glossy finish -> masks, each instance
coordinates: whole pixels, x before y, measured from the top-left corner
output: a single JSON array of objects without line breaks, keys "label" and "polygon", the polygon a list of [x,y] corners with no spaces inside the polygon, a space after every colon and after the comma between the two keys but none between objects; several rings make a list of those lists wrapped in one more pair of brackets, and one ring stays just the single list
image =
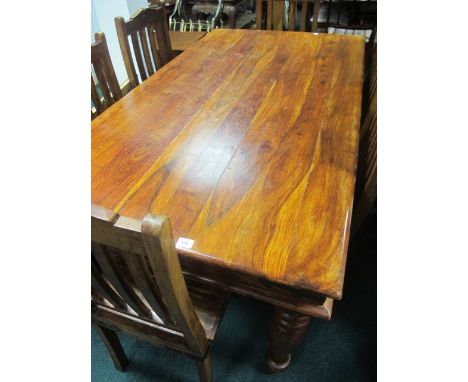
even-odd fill
[{"label": "glossy finish", "polygon": [[175,239],[182,237],[194,240],[193,249],[179,249],[180,253],[200,264],[210,264],[270,283],[337,299],[341,299],[352,206],[358,145],[364,50],[364,40],[360,37],[331,35],[313,35],[309,33],[242,30],[214,30],[182,55],[176,58],[98,117],[92,123],[92,201],[121,214],[140,219],[150,212],[169,216],[173,222]]}]

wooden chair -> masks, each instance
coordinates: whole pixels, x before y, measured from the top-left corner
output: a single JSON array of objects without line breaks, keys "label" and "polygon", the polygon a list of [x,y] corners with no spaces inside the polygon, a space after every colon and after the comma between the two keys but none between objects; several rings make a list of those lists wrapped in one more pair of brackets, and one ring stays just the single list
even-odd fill
[{"label": "wooden chair", "polygon": [[142,82],[167,63],[173,58],[173,54],[171,46],[165,9],[164,7],[153,7],[139,9],[127,22],[121,17],[115,17],[116,29],[120,47],[131,88],[138,86],[140,82],[138,79],[131,51],[128,37],[130,36],[132,46],[140,77]]},{"label": "wooden chair", "polygon": [[[95,74],[95,79],[91,74],[91,99],[92,103],[91,118],[94,118],[122,97],[121,90],[111,61],[105,36],[103,32],[97,32],[95,35],[95,41],[91,46],[91,64]],[[96,88],[98,84],[100,91]]]},{"label": "wooden chair", "polygon": [[296,25],[296,20],[300,19],[299,28],[298,30],[316,32],[317,30],[317,23],[320,6],[320,0],[293,0],[289,1],[288,9],[286,9],[286,2],[283,0],[256,0],[256,29],[277,30],[287,30],[292,31],[297,30]]},{"label": "wooden chair", "polygon": [[377,198],[377,45],[374,41],[372,52],[371,63],[365,83],[364,87],[362,112],[363,116],[360,134],[360,140],[358,166],[356,179],[355,196],[351,229],[351,236],[355,235]]},{"label": "wooden chair", "polygon": [[214,337],[227,303],[228,295],[223,291],[204,288],[191,282],[187,289],[175,247],[169,218],[149,214],[141,221],[120,216],[109,210],[93,205],[91,218],[92,234],[92,319],[100,336],[108,350],[117,369],[123,371],[127,362],[123,349],[114,330],[121,331],[142,340],[158,346],[165,346],[188,355],[197,362],[200,381],[212,381],[212,366],[209,346]]}]

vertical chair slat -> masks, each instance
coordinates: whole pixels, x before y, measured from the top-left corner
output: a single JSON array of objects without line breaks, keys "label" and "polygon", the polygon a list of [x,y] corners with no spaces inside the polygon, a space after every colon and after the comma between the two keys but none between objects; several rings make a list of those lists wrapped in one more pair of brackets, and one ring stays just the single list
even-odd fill
[{"label": "vertical chair slat", "polygon": [[332,1],[328,1],[327,13],[326,28],[328,33],[328,27],[330,23],[330,17],[331,15],[332,3],[333,5]]},{"label": "vertical chair slat", "polygon": [[115,308],[126,309],[126,304],[122,298],[114,291],[104,279],[95,265],[92,262],[92,271],[91,275],[92,287],[103,297],[112,304]]},{"label": "vertical chair slat", "polygon": [[123,59],[129,80],[130,86],[132,88],[136,87],[139,83],[136,72],[133,62],[125,26],[125,22],[123,17],[117,17],[113,20],[115,21],[116,30]]},{"label": "vertical chair slat", "polygon": [[300,29],[301,31],[305,31],[306,29],[307,11],[308,7],[308,2],[307,0],[303,0],[302,3],[301,20],[300,25]]},{"label": "vertical chair slat", "polygon": [[290,31],[294,31],[295,29],[295,17],[296,13],[297,1],[293,1],[295,0],[289,2],[289,6],[288,25],[288,30]]},{"label": "vertical chair slat", "polygon": [[343,4],[342,0],[339,0],[338,3],[338,12],[337,16],[336,25],[339,26],[341,25],[340,22],[341,15]]},{"label": "vertical chair slat", "polygon": [[312,23],[311,32],[316,33],[318,30],[318,22],[320,7],[320,0],[315,0],[313,4],[313,16]]},{"label": "vertical chair slat", "polygon": [[157,70],[161,68],[163,66],[162,63],[158,47],[156,39],[156,33],[154,27],[152,25],[148,27],[148,31],[150,42],[151,50],[154,62]]},{"label": "vertical chair slat", "polygon": [[261,0],[257,0],[256,2],[256,6],[255,10],[256,14],[256,29],[260,29],[259,30],[263,28],[263,1]]},{"label": "vertical chair slat", "polygon": [[[284,12],[284,9],[285,5],[284,1],[275,1],[276,7],[277,16],[275,18],[275,24],[276,24],[273,29],[278,30],[283,30]],[[277,21],[277,25],[276,23]]]},{"label": "vertical chair slat", "polygon": [[142,81],[146,80],[147,78],[146,72],[141,53],[141,51],[138,39],[138,34],[139,33],[135,32],[130,35],[131,37],[132,44],[135,57],[140,74],[140,77]]},{"label": "vertical chair slat", "polygon": [[101,245],[92,242],[92,252],[100,267],[104,276],[108,279],[117,292],[138,315],[149,317],[151,318],[151,313],[149,309],[138,297],[128,285],[128,284],[122,281],[109,260]]},{"label": "vertical chair slat", "polygon": [[144,256],[141,257],[133,254],[128,254],[127,261],[128,266],[137,287],[153,310],[163,322],[173,324],[173,320],[168,317],[163,301],[161,299],[157,285],[153,282],[146,263]]},{"label": "vertical chair slat", "polygon": [[266,28],[264,29],[268,30],[272,30],[273,29],[272,25],[273,7],[273,0],[267,0],[267,7]]},{"label": "vertical chair slat", "polygon": [[96,65],[94,65],[95,69],[96,76],[99,82],[100,86],[104,99],[105,108],[107,108],[114,103],[111,94],[103,68],[103,64],[101,59],[100,62]]},{"label": "vertical chair slat", "polygon": [[96,113],[99,114],[102,112],[102,108],[99,96],[96,89],[96,86],[93,79],[92,74],[91,76],[91,99],[96,109]]},{"label": "vertical chair slat", "polygon": [[153,65],[151,61],[148,44],[146,32],[146,28],[144,28],[139,31],[139,36],[142,48],[146,66],[148,74],[148,76],[150,76],[154,74]]}]

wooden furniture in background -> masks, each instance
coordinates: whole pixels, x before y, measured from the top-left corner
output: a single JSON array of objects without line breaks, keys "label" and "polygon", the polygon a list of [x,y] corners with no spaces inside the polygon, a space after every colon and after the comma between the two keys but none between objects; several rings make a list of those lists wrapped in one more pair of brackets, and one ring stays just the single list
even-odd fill
[{"label": "wooden furniture in background", "polygon": [[[200,39],[207,33],[203,32],[194,31],[190,33],[182,33],[178,31],[169,30],[169,36],[172,50],[175,56],[181,53],[192,46]],[[149,7],[156,8],[160,7],[165,6],[166,11],[166,15],[171,14],[176,4],[176,0],[148,0]]]},{"label": "wooden furniture in background", "polygon": [[177,247],[183,271],[188,278],[208,283],[275,305],[276,317],[272,322],[268,365],[275,370],[282,370],[288,365],[291,353],[306,329],[309,317],[330,319],[333,300],[342,298],[354,189],[359,137],[364,51],[363,37],[237,29],[219,29],[211,32],[119,101],[122,107],[109,109],[92,122],[92,202],[119,213],[139,220],[149,213],[159,213],[171,217],[175,238],[187,238],[194,241],[191,247]]},{"label": "wooden furniture in background", "polygon": [[[245,4],[246,0],[223,0],[222,13],[227,19],[227,23],[223,23],[229,28],[234,29],[236,24],[236,19],[239,9]],[[215,12],[218,5],[218,0],[195,0],[192,10],[192,17],[197,21],[197,14],[204,13],[211,14]]]},{"label": "wooden furniture in background", "polygon": [[163,345],[193,357],[197,361],[201,381],[212,381],[212,369],[209,345],[215,334],[225,309],[228,295],[224,292],[213,288],[196,290],[192,299],[184,280],[175,247],[170,220],[166,216],[146,215],[142,221],[120,216],[109,210],[93,205],[91,219],[92,239],[92,319],[112,358],[117,369],[122,371],[125,367],[127,360],[114,329],[120,331],[158,346]]},{"label": "wooden furniture in background", "polygon": [[[317,32],[317,22],[320,5],[320,0],[293,0],[289,1],[289,10],[285,9],[286,4],[284,0],[256,0],[256,29],[277,30],[287,30],[292,31],[296,30],[296,20],[300,20],[299,25],[299,31],[308,31]],[[284,25],[284,18],[285,12],[287,15],[288,25]],[[312,22],[309,21],[312,17]],[[299,4],[301,8],[299,11]]]},{"label": "wooden furniture in background", "polygon": [[173,54],[169,34],[165,8],[163,7],[158,8],[152,7],[138,10],[127,22],[121,17],[115,17],[116,29],[120,47],[131,88],[135,88],[140,82],[138,78],[131,52],[128,37],[130,36],[135,57],[141,81],[144,81],[173,58]]},{"label": "wooden furniture in background", "polygon": [[[91,110],[91,118],[94,118],[122,97],[121,90],[111,61],[105,36],[103,32],[95,32],[95,41],[91,46],[91,64],[94,70],[95,75],[95,79],[91,75],[91,98],[94,109]],[[98,84],[100,91],[96,87]]]},{"label": "wooden furniture in background", "polygon": [[355,200],[353,212],[351,231],[351,236],[354,236],[365,219],[377,198],[377,44],[375,41],[372,47],[371,66],[364,86],[363,99],[363,120],[361,128],[360,137],[359,155],[355,194]]},{"label": "wooden furniture in background", "polygon": [[365,35],[367,40],[372,44],[377,26],[377,0],[322,0],[320,11],[318,17],[318,32],[345,34],[358,34]]}]

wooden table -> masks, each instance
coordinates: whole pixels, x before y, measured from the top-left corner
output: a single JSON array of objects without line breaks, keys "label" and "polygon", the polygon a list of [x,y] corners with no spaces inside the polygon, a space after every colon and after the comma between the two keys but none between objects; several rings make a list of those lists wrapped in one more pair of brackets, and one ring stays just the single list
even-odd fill
[{"label": "wooden table", "polygon": [[313,35],[309,33],[243,30],[214,30],[92,121],[92,202],[124,215],[140,219],[149,212],[168,215],[171,219],[176,240],[181,237],[194,240],[192,248],[178,247],[183,269],[187,276],[223,286],[234,292],[250,296],[276,306],[271,326],[268,363],[272,370],[282,370],[289,364],[291,351],[302,338],[311,316],[330,319],[332,302],[342,296],[357,158],[364,51],[363,37],[328,35]]}]

